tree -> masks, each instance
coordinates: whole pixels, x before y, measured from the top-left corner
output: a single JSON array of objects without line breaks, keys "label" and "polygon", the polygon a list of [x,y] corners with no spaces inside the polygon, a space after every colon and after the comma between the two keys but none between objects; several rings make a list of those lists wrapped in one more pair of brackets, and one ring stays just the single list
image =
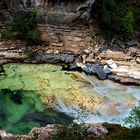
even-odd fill
[{"label": "tree", "polygon": [[140,102],[139,105],[133,108],[131,112],[130,111],[130,115],[124,120],[124,123],[128,125],[130,127],[140,127]]}]

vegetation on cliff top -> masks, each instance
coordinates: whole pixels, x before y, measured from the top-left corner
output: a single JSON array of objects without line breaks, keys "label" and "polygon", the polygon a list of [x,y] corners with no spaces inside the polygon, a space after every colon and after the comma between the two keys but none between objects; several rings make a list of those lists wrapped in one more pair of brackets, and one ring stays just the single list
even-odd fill
[{"label": "vegetation on cliff top", "polygon": [[13,22],[12,20],[8,25],[8,29],[7,29],[2,32],[2,38],[7,39],[19,39],[28,41],[31,44],[38,44],[40,41],[40,37],[41,33],[40,32],[38,28],[37,30],[37,15],[36,11],[29,11],[22,14],[23,15],[18,14],[14,14]]},{"label": "vegetation on cliff top", "polygon": [[97,0],[93,6],[93,10],[92,13],[94,20],[97,24],[99,28],[106,36],[111,37],[118,35],[123,37],[127,39],[132,39],[134,36],[134,32],[135,30],[139,30],[140,12],[139,8],[140,4],[140,1],[134,0],[136,1],[130,0]]}]

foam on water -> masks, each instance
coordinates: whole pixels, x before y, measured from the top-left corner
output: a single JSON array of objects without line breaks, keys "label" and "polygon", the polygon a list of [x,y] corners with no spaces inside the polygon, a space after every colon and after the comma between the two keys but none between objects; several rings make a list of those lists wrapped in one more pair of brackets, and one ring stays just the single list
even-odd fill
[{"label": "foam on water", "polygon": [[[130,114],[131,108],[138,104],[138,103],[140,99],[140,87],[132,86],[127,86],[116,83],[113,82],[108,80],[102,81],[100,81],[94,77],[85,76],[84,74],[83,78],[84,78],[94,86],[92,87],[86,88],[86,92],[88,90],[93,91],[92,94],[95,94],[95,92],[100,95],[109,99],[109,102],[105,103],[98,107],[98,111],[97,113],[89,112],[85,110],[83,110],[79,107],[70,105],[70,106],[65,105],[63,101],[59,102],[59,106],[57,108],[59,111],[64,112],[69,115],[74,117],[76,122],[81,123],[79,122],[89,123],[106,122],[119,124],[124,125],[123,123],[123,119],[124,119]],[[118,113],[114,115],[115,114],[111,115],[107,114],[105,110],[110,108],[115,104],[114,108],[112,108],[112,110],[114,109],[118,111]],[[114,104],[111,103],[113,102]]]}]

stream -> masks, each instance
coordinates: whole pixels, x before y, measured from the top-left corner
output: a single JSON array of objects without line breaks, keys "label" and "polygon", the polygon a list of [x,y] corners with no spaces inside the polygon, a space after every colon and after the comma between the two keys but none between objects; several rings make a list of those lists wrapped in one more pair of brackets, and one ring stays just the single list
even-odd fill
[{"label": "stream", "polygon": [[83,73],[63,71],[62,70],[61,66],[52,65],[48,64],[5,64],[4,66],[5,74],[0,76],[0,128],[12,133],[17,134],[28,134],[33,127],[39,127],[44,126],[50,123],[67,124],[71,124],[73,121],[79,123],[90,123],[105,122],[112,123],[123,124],[123,120],[129,113],[132,108],[137,105],[140,98],[140,87],[136,86],[127,86],[116,83],[109,80],[99,80],[93,76],[88,76]]}]

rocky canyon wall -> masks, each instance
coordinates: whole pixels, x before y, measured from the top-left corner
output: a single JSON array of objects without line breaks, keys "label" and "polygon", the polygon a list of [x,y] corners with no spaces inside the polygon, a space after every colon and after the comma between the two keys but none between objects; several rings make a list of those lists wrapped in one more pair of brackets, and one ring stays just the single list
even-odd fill
[{"label": "rocky canyon wall", "polygon": [[1,11],[0,14],[0,18],[2,21],[6,21],[12,19],[12,12],[18,12],[23,13],[22,12],[34,9],[37,11],[37,17],[39,25],[39,27],[43,34],[42,35],[42,40],[46,42],[51,47],[60,52],[59,50],[69,52],[73,52],[73,51],[77,53],[82,49],[82,50],[87,48],[93,46],[92,39],[92,34],[90,29],[89,31],[89,24],[91,5],[93,4],[94,0],[76,0],[78,1],[70,0],[67,1],[65,0],[16,0],[2,0],[0,3],[0,7]]}]

